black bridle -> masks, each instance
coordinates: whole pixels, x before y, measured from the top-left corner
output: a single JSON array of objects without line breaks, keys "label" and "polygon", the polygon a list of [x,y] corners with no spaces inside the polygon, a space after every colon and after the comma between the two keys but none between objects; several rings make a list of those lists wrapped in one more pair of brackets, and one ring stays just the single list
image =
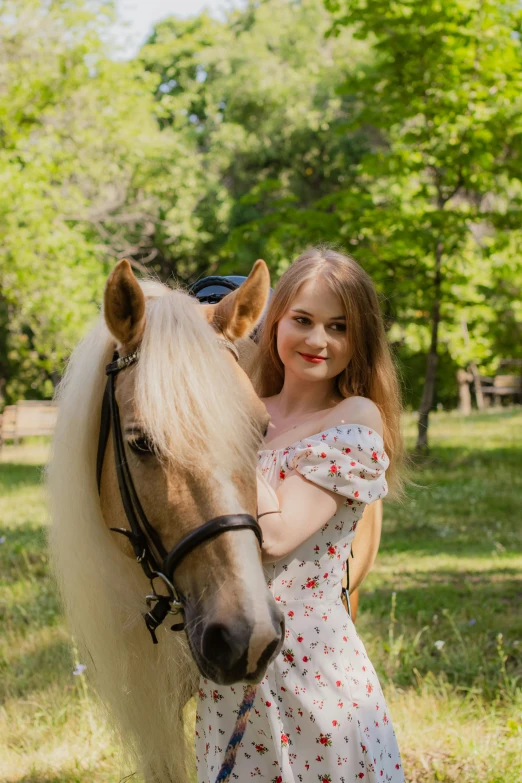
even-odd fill
[{"label": "black bridle", "polygon": [[[137,560],[151,584],[152,592],[146,598],[148,609],[144,616],[145,622],[154,643],[158,644],[155,631],[168,614],[182,614],[184,610],[184,596],[174,585],[174,572],[185,557],[198,545],[224,532],[240,529],[252,529],[262,546],[262,534],[258,521],[249,514],[224,515],[212,519],[187,534],[168,553],[163,545],[160,535],[150,523],[142,507],[135,489],[125,452],[118,406],[115,395],[116,374],[139,361],[140,352],[138,348],[130,354],[120,357],[115,351],[112,362],[105,367],[108,378],[103,397],[97,459],[97,474],[98,492],[100,492],[104,457],[109,434],[112,427],[116,471],[121,498],[130,528],[109,528],[127,537],[133,548]],[[220,346],[232,352],[238,361],[239,355],[233,343],[224,339],[219,339]],[[154,584],[159,579],[167,590],[167,595],[157,594]],[[182,630],[185,626],[183,621],[172,626],[172,630]]]}]

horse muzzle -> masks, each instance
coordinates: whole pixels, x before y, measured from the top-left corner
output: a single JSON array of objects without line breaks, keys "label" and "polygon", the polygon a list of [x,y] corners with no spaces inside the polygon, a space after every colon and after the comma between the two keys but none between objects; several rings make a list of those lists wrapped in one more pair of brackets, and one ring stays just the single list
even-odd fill
[{"label": "horse muzzle", "polygon": [[251,618],[244,614],[217,619],[214,612],[209,613],[207,622],[200,617],[190,617],[190,609],[186,614],[186,623],[185,628],[193,656],[202,675],[219,685],[228,685],[240,682],[257,683],[262,679],[269,664],[279,652],[283,644],[285,627],[283,615],[270,595],[266,620],[253,622]]}]

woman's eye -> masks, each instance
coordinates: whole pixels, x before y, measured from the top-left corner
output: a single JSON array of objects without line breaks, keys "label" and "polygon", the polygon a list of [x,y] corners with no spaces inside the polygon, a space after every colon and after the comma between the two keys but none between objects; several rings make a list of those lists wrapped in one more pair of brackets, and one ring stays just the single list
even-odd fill
[{"label": "woman's eye", "polygon": [[141,455],[146,454],[150,454],[154,453],[153,443],[147,438],[144,436],[142,437],[138,437],[131,441],[128,441],[128,445],[134,453]]},{"label": "woman's eye", "polygon": [[[338,327],[340,328],[335,328],[334,331],[346,331],[346,326],[343,324],[338,323],[334,323],[330,325],[332,326],[330,327]],[[302,321],[309,322],[309,319],[304,317],[296,317],[294,320],[300,324],[300,326]]]}]

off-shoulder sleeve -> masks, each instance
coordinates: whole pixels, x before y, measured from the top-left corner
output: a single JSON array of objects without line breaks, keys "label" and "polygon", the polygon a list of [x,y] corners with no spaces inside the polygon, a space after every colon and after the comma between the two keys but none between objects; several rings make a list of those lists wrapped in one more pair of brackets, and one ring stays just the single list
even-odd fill
[{"label": "off-shoulder sleeve", "polygon": [[288,462],[288,467],[297,471],[308,480],[324,488],[358,502],[367,504],[386,496],[388,489],[385,477],[385,472],[389,464],[389,459],[385,452],[382,438],[377,432],[361,425],[347,425],[343,424],[326,430],[312,437],[301,441],[293,447],[293,453]]}]

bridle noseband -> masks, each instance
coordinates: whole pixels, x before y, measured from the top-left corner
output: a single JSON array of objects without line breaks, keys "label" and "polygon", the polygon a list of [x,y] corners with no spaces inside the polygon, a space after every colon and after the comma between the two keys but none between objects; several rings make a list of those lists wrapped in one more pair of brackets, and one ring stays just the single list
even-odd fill
[{"label": "bridle noseband", "polygon": [[[261,529],[256,519],[248,514],[223,515],[212,519],[187,534],[168,552],[165,548],[157,531],[150,523],[142,507],[135,489],[125,452],[118,406],[115,395],[115,384],[116,374],[139,361],[140,351],[136,350],[122,358],[115,351],[112,362],[105,367],[108,378],[103,397],[97,459],[97,485],[100,493],[104,457],[109,434],[112,427],[116,471],[121,499],[130,528],[109,528],[127,537],[133,548],[137,560],[151,584],[152,592],[146,598],[148,612],[143,615],[154,644],[158,643],[155,632],[168,614],[178,615],[184,612],[184,597],[174,585],[174,572],[186,556],[200,544],[224,532],[241,529],[252,529],[262,546]],[[219,339],[220,346],[232,352],[237,361],[239,356],[236,346],[227,339]],[[169,594],[157,594],[154,584],[159,578]],[[172,630],[184,630],[184,621],[172,625]]]}]

